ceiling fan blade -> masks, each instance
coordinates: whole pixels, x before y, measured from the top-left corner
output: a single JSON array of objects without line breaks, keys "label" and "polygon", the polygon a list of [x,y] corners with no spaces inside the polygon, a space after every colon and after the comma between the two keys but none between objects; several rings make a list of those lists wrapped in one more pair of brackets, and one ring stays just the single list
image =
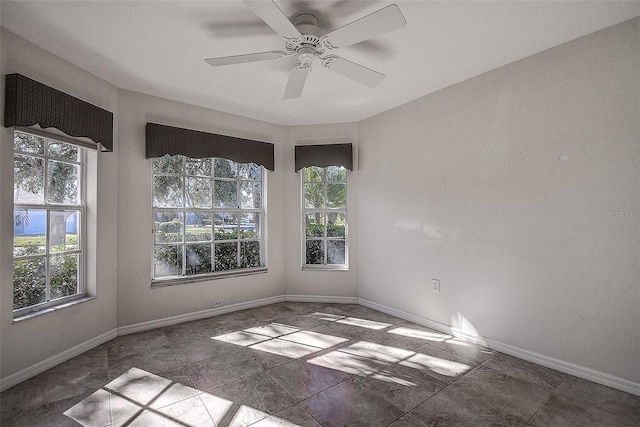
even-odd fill
[{"label": "ceiling fan blade", "polygon": [[323,59],[323,65],[330,70],[334,72],[364,85],[372,88],[378,85],[386,76],[383,74],[358,64],[337,56],[330,56]]},{"label": "ceiling fan blade", "polygon": [[270,51],[268,52],[255,53],[221,57],[211,58],[205,59],[205,63],[206,62],[213,66],[219,66],[243,63],[271,60],[279,59],[285,56],[285,52],[275,51]]},{"label": "ceiling fan blade", "polygon": [[310,70],[309,66],[305,64],[296,64],[291,70],[285,91],[284,95],[284,99],[288,99],[297,98],[301,96],[306,79],[308,74]]},{"label": "ceiling fan blade", "polygon": [[277,33],[286,38],[297,38],[301,36],[300,32],[296,28],[291,21],[287,18],[276,4],[271,0],[243,0],[244,3],[259,17]]},{"label": "ceiling fan blade", "polygon": [[392,4],[335,30],[325,35],[323,38],[329,45],[335,48],[347,46],[355,44],[402,27],[406,25],[406,21],[398,6],[394,4]]}]

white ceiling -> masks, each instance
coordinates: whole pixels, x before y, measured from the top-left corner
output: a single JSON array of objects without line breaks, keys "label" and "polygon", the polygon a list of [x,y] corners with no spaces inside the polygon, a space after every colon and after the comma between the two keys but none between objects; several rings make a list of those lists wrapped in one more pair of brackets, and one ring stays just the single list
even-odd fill
[{"label": "white ceiling", "polygon": [[0,22],[11,31],[118,87],[284,125],[335,123],[359,121],[466,79],[565,42],[640,15],[640,1],[615,2],[611,1],[411,1],[275,0],[281,10],[291,19],[303,12],[312,12],[320,21],[320,28],[328,32],[392,3],[399,6],[407,21],[406,27],[365,42],[335,51],[340,56],[386,74],[386,79],[373,90],[325,69],[316,61],[300,99],[284,100],[283,95],[293,58],[212,68],[204,58],[283,49],[285,43],[241,1],[1,1]]}]

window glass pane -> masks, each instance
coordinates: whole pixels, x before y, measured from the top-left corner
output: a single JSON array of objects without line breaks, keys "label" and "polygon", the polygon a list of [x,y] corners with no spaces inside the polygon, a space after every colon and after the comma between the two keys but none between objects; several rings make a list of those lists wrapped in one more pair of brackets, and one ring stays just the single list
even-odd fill
[{"label": "window glass pane", "polygon": [[49,239],[50,252],[57,252],[78,250],[78,236],[80,213],[79,211],[72,211],[50,210],[49,235]]},{"label": "window glass pane", "polygon": [[211,244],[194,244],[192,245],[187,245],[187,251],[186,255],[187,259],[186,272],[187,275],[202,274],[211,273]]},{"label": "window glass pane", "polygon": [[240,214],[240,224],[241,238],[255,238],[260,237],[260,213],[252,213],[248,214]]},{"label": "window glass pane", "polygon": [[341,166],[330,166],[326,168],[327,177],[327,181],[339,181],[343,182],[346,181],[346,168],[345,168]]},{"label": "window glass pane", "polygon": [[214,214],[215,232],[215,240],[223,240],[238,239],[238,215],[234,213],[224,212],[217,212]]},{"label": "window glass pane", "polygon": [[44,302],[46,299],[46,262],[44,258],[38,258],[36,259],[22,260],[14,261],[13,279],[14,301],[14,310],[27,307]]},{"label": "window glass pane", "polygon": [[154,252],[154,277],[178,276],[182,275],[182,245],[164,245],[160,246],[156,245]]},{"label": "window glass pane", "polygon": [[327,208],[346,208],[346,184],[327,184]]},{"label": "window glass pane", "polygon": [[226,243],[219,243],[215,244],[215,271],[223,271],[232,270],[237,268],[237,243],[233,242]]},{"label": "window glass pane", "polygon": [[314,213],[307,213],[306,218],[306,225],[305,225],[307,237],[324,237],[325,233],[325,218],[324,213],[318,212]]},{"label": "window glass pane", "polygon": [[239,178],[243,179],[256,180],[261,180],[262,173],[261,166],[254,163],[249,163],[245,164],[238,164],[238,174]]},{"label": "window glass pane", "polygon": [[186,175],[211,176],[211,158],[199,159],[186,158]]},{"label": "window glass pane", "polygon": [[[262,242],[248,239],[261,239],[264,235],[261,229],[261,211],[263,204],[262,167],[253,163],[240,164],[223,158],[193,159],[180,156],[167,156],[153,161],[153,195],[154,207],[163,209],[154,211],[155,232],[154,269],[154,278],[174,276],[206,274],[212,271],[223,271],[260,266]],[[242,245],[239,239],[246,239]]]},{"label": "window glass pane", "polygon": [[304,168],[304,204],[303,213],[305,221],[304,239],[305,253],[304,265],[341,265],[346,266],[346,225],[347,220],[345,211],[347,202],[347,173],[346,168],[339,166],[329,166],[325,168],[310,167]]},{"label": "window glass pane", "polygon": [[240,182],[240,208],[247,209],[257,209],[261,208],[261,183],[257,182]]},{"label": "window glass pane", "polygon": [[79,166],[73,164],[52,160],[48,160],[48,183],[47,198],[49,203],[56,203],[75,204],[79,203]]},{"label": "window glass pane", "polygon": [[154,213],[155,237],[155,243],[161,243],[182,242],[183,220],[183,216],[182,212],[174,211],[157,211]]},{"label": "window glass pane", "polygon": [[215,180],[215,189],[214,206],[218,208],[237,208],[237,192],[236,181],[225,181]]},{"label": "window glass pane", "polygon": [[34,135],[24,133],[16,131],[14,134],[14,150],[26,153],[30,153],[35,154],[44,155],[44,143],[43,139]]},{"label": "window glass pane", "polygon": [[153,160],[153,173],[181,174],[183,171],[184,157],[180,155],[171,156],[165,155],[166,156],[155,158]]},{"label": "window glass pane", "polygon": [[305,207],[312,209],[321,209],[325,207],[324,184],[305,184]]},{"label": "window glass pane", "polygon": [[186,186],[187,186],[185,194],[186,203],[186,207],[195,207],[206,208],[211,207],[212,193],[212,188],[211,180],[207,178],[202,178],[186,177]]},{"label": "window glass pane", "polygon": [[345,240],[327,240],[327,264],[345,264]]},{"label": "window glass pane", "polygon": [[78,254],[69,254],[71,255],[55,256],[51,257],[50,266],[51,270],[50,284],[51,300],[78,293]]},{"label": "window glass pane", "polygon": [[314,166],[309,167],[304,167],[304,178],[305,182],[321,182],[325,180],[325,172],[324,168]]},{"label": "window glass pane", "polygon": [[306,259],[305,263],[310,265],[315,264],[324,264],[324,240],[306,240]]},{"label": "window glass pane", "polygon": [[214,167],[214,173],[215,177],[226,178],[236,178],[238,171],[238,167],[236,163],[230,160],[221,158],[215,158]]},{"label": "window glass pane", "polygon": [[242,241],[240,246],[241,252],[240,256],[241,268],[245,268],[260,267],[260,243],[257,241]]},{"label": "window glass pane", "polygon": [[183,178],[170,176],[155,176],[153,180],[153,194],[154,198],[153,205],[156,207],[183,207],[183,191],[182,187],[183,183]]},{"label": "window glass pane", "polygon": [[46,210],[42,209],[14,209],[14,257],[45,254],[46,250]]},{"label": "window glass pane", "polygon": [[345,237],[346,217],[344,213],[333,212],[329,212],[326,214],[327,218],[327,237]]},{"label": "window glass pane", "polygon": [[79,149],[77,146],[57,141],[47,140],[48,154],[50,156],[59,158],[64,160],[75,161],[79,161]]},{"label": "window glass pane", "polygon": [[213,216],[211,212],[203,211],[196,211],[187,213],[185,225],[186,242],[207,241],[212,241],[212,220]]},{"label": "window glass pane", "polygon": [[44,203],[44,159],[29,156],[15,155],[14,158],[14,202],[19,203],[35,203],[40,204]]}]

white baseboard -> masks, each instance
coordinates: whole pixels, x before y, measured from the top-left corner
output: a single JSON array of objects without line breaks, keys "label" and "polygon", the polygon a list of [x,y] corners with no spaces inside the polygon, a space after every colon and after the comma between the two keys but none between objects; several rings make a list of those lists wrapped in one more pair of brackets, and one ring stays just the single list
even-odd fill
[{"label": "white baseboard", "polygon": [[343,303],[347,303],[358,304],[358,297],[350,297],[320,296],[292,295],[280,295],[276,296],[244,302],[206,310],[149,321],[125,326],[118,328],[118,336],[130,334],[168,326],[188,321],[197,320],[237,311],[285,301],[306,302]]},{"label": "white baseboard", "polygon": [[282,295],[277,296],[228,305],[216,308],[199,311],[145,322],[138,323],[117,328],[118,336],[130,334],[168,326],[184,322],[202,319],[232,312],[261,306],[285,301],[285,297]]},{"label": "white baseboard", "polygon": [[287,294],[234,304],[226,306],[129,325],[114,329],[89,340],[0,380],[0,393],[28,379],[110,340],[117,336],[135,333],[184,322],[285,301],[302,302],[358,304],[392,315],[399,318],[484,345],[494,350],[581,378],[636,395],[640,396],[640,383],[634,382],[578,365],[506,344],[481,336],[473,335],[449,325],[411,314],[361,298],[353,297],[291,295]]},{"label": "white baseboard", "polygon": [[284,297],[286,301],[297,302],[304,302],[327,303],[356,304],[358,304],[358,298],[356,297],[325,296],[305,295],[297,295],[285,294]]},{"label": "white baseboard", "polygon": [[52,368],[68,360],[109,341],[117,336],[117,329],[113,329],[62,352],[46,359],[20,371],[1,379],[0,380],[0,393],[47,370]]},{"label": "white baseboard", "polygon": [[466,339],[502,353],[535,363],[564,373],[613,388],[635,395],[640,396],[640,383],[631,381],[575,364],[503,343],[484,337],[472,334],[449,325],[414,315],[380,304],[360,298],[359,304],[432,329]]}]

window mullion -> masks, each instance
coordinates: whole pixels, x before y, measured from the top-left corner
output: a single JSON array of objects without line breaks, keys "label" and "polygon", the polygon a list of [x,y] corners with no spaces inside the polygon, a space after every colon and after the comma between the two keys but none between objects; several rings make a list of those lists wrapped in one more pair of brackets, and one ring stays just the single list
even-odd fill
[{"label": "window mullion", "polygon": [[186,230],[187,208],[186,210],[187,202],[187,183],[186,162],[187,158],[183,156],[182,160],[182,171],[181,175],[182,179],[182,205],[181,209],[183,217],[182,216],[181,240],[182,245],[181,258],[182,262],[181,275],[186,276],[187,253],[186,238]]}]

